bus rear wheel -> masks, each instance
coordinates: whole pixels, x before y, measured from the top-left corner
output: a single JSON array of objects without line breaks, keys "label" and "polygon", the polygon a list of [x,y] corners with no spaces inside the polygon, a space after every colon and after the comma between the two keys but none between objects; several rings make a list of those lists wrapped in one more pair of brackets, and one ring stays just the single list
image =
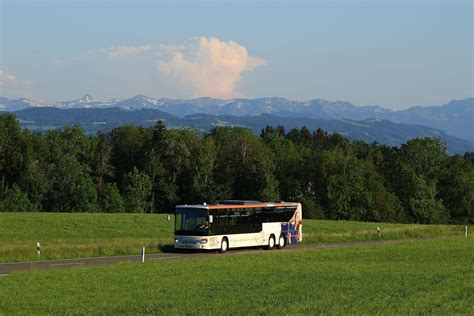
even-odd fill
[{"label": "bus rear wheel", "polygon": [[227,237],[224,237],[221,242],[220,248],[219,251],[221,253],[225,253],[228,249],[229,245]]},{"label": "bus rear wheel", "polygon": [[279,244],[278,242],[277,248],[280,249],[284,248],[286,245],[286,239],[283,234],[281,236],[280,234],[279,240]]},{"label": "bus rear wheel", "polygon": [[270,250],[274,248],[275,244],[275,236],[273,235],[272,234],[269,238],[267,249]]}]

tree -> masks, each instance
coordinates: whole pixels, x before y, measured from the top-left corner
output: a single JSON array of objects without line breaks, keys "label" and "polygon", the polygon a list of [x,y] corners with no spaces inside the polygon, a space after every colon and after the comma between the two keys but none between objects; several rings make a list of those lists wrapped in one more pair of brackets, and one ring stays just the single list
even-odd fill
[{"label": "tree", "polygon": [[[156,153],[155,148],[151,148],[146,154],[146,164],[145,162],[144,172],[149,176],[152,183],[152,195],[151,199],[152,207],[152,212],[154,212],[162,210],[164,206],[164,199],[170,196],[165,192],[169,191],[169,184],[166,179],[165,176],[166,171],[164,165],[160,159],[160,155]],[[175,193],[170,195],[175,196]]]},{"label": "tree", "polygon": [[0,195],[4,192],[8,186],[11,186],[19,181],[20,177],[24,174],[26,166],[28,162],[28,158],[26,154],[28,150],[28,144],[25,139],[29,135],[26,130],[23,134],[21,131],[18,122],[13,114],[1,114],[0,117]]},{"label": "tree", "polygon": [[292,201],[298,201],[308,190],[310,186],[310,181],[308,177],[312,165],[312,161],[310,157],[310,148],[300,144],[295,144],[283,135],[276,133],[268,133],[263,136],[263,141],[268,150],[268,155],[272,161],[275,169],[273,173],[278,183],[279,192],[282,199]]},{"label": "tree", "polygon": [[125,174],[123,186],[123,193],[125,204],[125,211],[133,213],[143,213],[149,211],[151,207],[151,196],[152,184],[150,179],[148,175],[141,173],[135,166],[132,171]]},{"label": "tree", "polygon": [[446,222],[447,218],[444,207],[441,201],[436,198],[436,189],[434,184],[427,182],[420,176],[417,176],[413,179],[415,180],[414,191],[412,195],[409,199],[409,211],[415,219],[415,222],[424,224],[441,223]]},{"label": "tree", "polygon": [[325,184],[325,189],[323,192],[322,203],[325,207],[328,218],[337,219],[343,219],[350,220],[359,219],[356,214],[360,213],[359,196],[362,194],[364,185],[363,171],[363,164],[358,160],[340,148],[333,148],[323,154],[322,169],[322,174]]},{"label": "tree", "polygon": [[378,174],[375,167],[371,161],[365,161],[363,165],[362,171],[364,179],[364,187],[359,197],[360,210],[361,212],[358,219],[364,221],[389,222],[396,221],[398,214],[402,212],[401,204],[397,197],[386,189],[383,178]]},{"label": "tree", "polygon": [[266,125],[266,127],[264,128],[262,128],[261,132],[260,137],[264,137],[266,134],[275,133],[275,129],[270,125]]},{"label": "tree", "polygon": [[2,196],[0,196],[0,212],[22,212],[35,211],[35,207],[29,200],[26,194],[22,191],[18,185],[14,184],[11,188],[7,188]]},{"label": "tree", "polygon": [[233,190],[235,197],[245,199],[275,200],[279,198],[277,189],[278,183],[274,177],[273,173],[275,167],[270,157],[269,152],[262,141],[258,138],[249,130],[237,129],[235,135],[233,146],[233,153],[234,183]]},{"label": "tree", "polygon": [[164,154],[168,145],[167,139],[168,133],[166,127],[162,121],[158,121],[151,129],[151,135],[146,138],[148,142],[145,146],[145,160],[144,171],[150,178],[152,182],[152,212],[159,212],[169,207],[170,201],[176,197],[174,185],[169,182],[167,178],[167,171],[164,162]]},{"label": "tree", "polygon": [[470,163],[474,166],[474,151],[470,151],[472,152],[466,152],[464,155],[464,159]]},{"label": "tree", "polygon": [[75,159],[69,156],[65,156],[58,159],[55,165],[50,171],[49,175],[52,185],[47,194],[47,199],[46,210],[57,212],[94,212],[98,210],[97,194],[95,186],[86,166],[82,165]]},{"label": "tree", "polygon": [[222,195],[226,195],[225,198],[249,199],[264,200],[275,200],[279,198],[278,193],[278,183],[275,178],[273,173],[275,168],[268,149],[265,145],[261,138],[255,136],[251,130],[237,127],[232,128],[224,127],[220,127],[213,130],[209,136],[212,138],[215,144],[216,160],[214,167],[214,179]]},{"label": "tree", "polygon": [[308,196],[304,196],[298,200],[302,205],[303,211],[304,209],[303,216],[304,218],[313,219],[324,219],[325,217],[324,210],[319,204],[318,205],[314,199]]},{"label": "tree", "polygon": [[110,145],[109,134],[99,132],[93,146],[94,147],[92,161],[92,173],[94,177],[96,183],[98,200],[99,204],[102,204],[102,200],[104,193],[104,181],[106,177],[112,178],[114,172],[114,168],[111,164],[112,147]]},{"label": "tree", "polygon": [[224,127],[216,127],[205,137],[211,139],[215,146],[215,162],[213,168],[213,174],[212,176],[218,188],[218,193],[217,198],[222,200],[235,198],[233,191],[235,170],[232,162],[234,159],[234,150],[233,145],[235,132],[234,128]]},{"label": "tree", "polygon": [[184,192],[180,190],[179,195],[184,196],[189,195],[193,200],[199,203],[203,202],[212,203],[217,202],[220,194],[219,187],[215,182],[213,178],[213,175],[216,158],[215,145],[212,138],[203,138],[191,137],[188,145],[193,159],[190,159],[189,169],[184,172],[180,178],[180,188],[186,188]]},{"label": "tree", "polygon": [[120,213],[125,212],[125,207],[123,199],[120,194],[119,190],[114,182],[112,185],[111,183],[106,183],[103,190],[103,195],[100,206],[102,212],[111,213]]},{"label": "tree", "polygon": [[65,127],[63,131],[57,130],[48,131],[45,137],[45,141],[40,146],[44,148],[44,155],[42,158],[46,165],[45,175],[49,182],[43,205],[43,209],[48,211],[63,212],[93,212],[98,210],[97,195],[96,189],[90,173],[90,167],[91,151],[90,140],[80,127],[76,126],[71,128]]},{"label": "tree", "polygon": [[290,130],[286,136],[289,139],[294,143],[297,143],[302,144],[308,146],[312,144],[313,140],[313,138],[309,129],[305,126],[304,126],[299,130],[295,128]]},{"label": "tree", "polygon": [[328,133],[324,131],[320,128],[319,128],[314,132],[313,133],[313,146],[317,149],[321,150],[321,149],[325,148],[328,137]]},{"label": "tree", "polygon": [[446,146],[439,138],[417,138],[408,141],[406,144],[402,144],[400,148],[400,154],[403,162],[409,165],[415,173],[417,175],[426,177],[432,180],[436,179],[439,171],[442,167],[447,159]]},{"label": "tree", "polygon": [[448,159],[446,167],[442,169],[440,173],[437,191],[437,196],[443,203],[449,214],[450,221],[454,223],[474,223],[474,167],[468,162],[461,157],[456,155]]},{"label": "tree", "polygon": [[42,161],[38,159],[31,159],[28,163],[24,172],[19,180],[19,184],[23,191],[28,197],[35,209],[40,211],[45,210],[43,204],[45,201],[48,190],[50,190],[52,184],[49,175],[48,170],[48,166]]},{"label": "tree", "polygon": [[333,133],[329,134],[326,140],[326,145],[328,149],[336,147],[345,148],[350,147],[349,144],[350,142],[342,135],[338,133]]},{"label": "tree", "polygon": [[147,139],[148,134],[146,129],[137,127],[130,125],[126,125],[113,129],[110,134],[110,141],[112,148],[111,162],[115,170],[115,179],[118,183],[122,182],[125,174],[131,171],[136,167],[140,170],[143,170],[145,154],[145,145],[148,144]]}]

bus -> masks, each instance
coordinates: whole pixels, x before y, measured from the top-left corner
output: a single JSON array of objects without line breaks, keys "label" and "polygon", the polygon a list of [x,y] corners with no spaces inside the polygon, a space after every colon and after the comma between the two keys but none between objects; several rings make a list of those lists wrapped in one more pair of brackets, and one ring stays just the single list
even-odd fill
[{"label": "bus", "polygon": [[263,246],[270,250],[276,247],[280,249],[287,245],[302,241],[302,208],[300,203],[285,202],[267,203],[256,201],[231,200],[212,205],[203,204],[193,205],[177,205],[175,211],[175,221],[174,248],[181,249],[217,250],[222,253],[232,248]]}]

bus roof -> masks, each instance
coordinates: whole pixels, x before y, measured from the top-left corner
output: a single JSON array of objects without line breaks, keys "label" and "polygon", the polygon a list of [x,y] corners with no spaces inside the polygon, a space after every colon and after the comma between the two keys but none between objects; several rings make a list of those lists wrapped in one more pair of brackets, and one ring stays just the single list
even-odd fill
[{"label": "bus roof", "polygon": [[177,205],[176,208],[190,208],[213,209],[218,209],[239,208],[254,208],[271,207],[275,206],[278,207],[293,206],[297,206],[298,203],[294,202],[269,202],[249,201],[234,200],[230,201],[225,201],[221,203],[209,205],[205,204],[185,205]]}]

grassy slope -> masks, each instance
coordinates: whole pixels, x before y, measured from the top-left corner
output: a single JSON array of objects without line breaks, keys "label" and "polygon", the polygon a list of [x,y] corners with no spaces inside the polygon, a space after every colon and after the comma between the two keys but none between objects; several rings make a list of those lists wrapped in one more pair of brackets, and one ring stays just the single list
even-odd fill
[{"label": "grassy slope", "polygon": [[[160,245],[172,244],[173,234],[173,221],[167,223],[165,215],[139,214],[43,213],[0,213],[0,262],[25,261],[38,260],[35,247],[37,241],[41,241],[42,249],[41,259],[52,259],[131,254],[139,254],[142,246],[147,247],[147,253],[155,253],[160,251]],[[303,227],[304,243],[332,242],[379,239],[376,231],[377,225],[381,228],[384,239],[397,239],[411,237],[461,235],[462,231],[462,226],[434,225],[415,225],[334,221],[325,221],[305,220]]]},{"label": "grassy slope", "polygon": [[166,221],[165,215],[139,214],[107,214],[85,213],[0,213],[0,262],[23,261],[38,260],[35,247],[37,241],[41,242],[42,252],[41,259],[51,259],[136,254],[140,253],[141,247],[146,245],[148,253],[155,253],[159,251],[159,246],[165,244],[171,244],[173,236],[173,222]]},{"label": "grassy slope", "polygon": [[271,252],[252,255],[230,256],[223,255],[209,259],[165,261],[142,264],[123,264],[112,266],[24,272],[0,278],[0,314],[24,313],[31,314],[56,313],[115,314],[119,313],[200,314],[254,314],[258,313],[299,314],[331,313],[386,314],[474,314],[474,272],[472,263],[474,250],[473,238],[452,237],[440,240],[408,241],[400,244],[380,245],[371,247],[310,250],[291,252]]}]

